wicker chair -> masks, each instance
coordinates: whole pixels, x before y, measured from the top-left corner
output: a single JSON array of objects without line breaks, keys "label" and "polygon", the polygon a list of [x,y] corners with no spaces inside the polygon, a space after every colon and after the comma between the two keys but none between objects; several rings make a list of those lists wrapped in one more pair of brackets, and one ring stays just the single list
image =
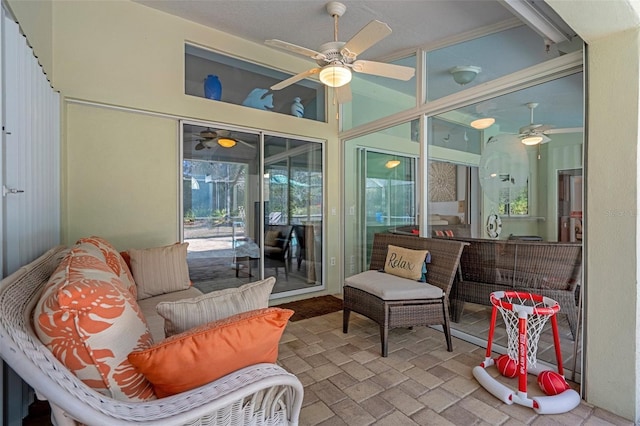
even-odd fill
[{"label": "wicker chair", "polygon": [[428,299],[386,300],[361,289],[350,286],[347,281],[343,289],[343,332],[347,334],[350,314],[351,311],[364,315],[379,324],[383,357],[388,356],[388,338],[389,330],[393,328],[419,326],[442,325],[445,336],[448,351],[453,351],[449,323],[449,295],[459,264],[460,257],[465,243],[453,241],[392,234],[374,234],[373,246],[370,264],[370,270],[378,270],[384,268],[388,245],[394,245],[411,249],[429,250],[431,254],[431,262],[428,266],[427,280],[429,284],[439,287],[442,291],[440,297]]},{"label": "wicker chair", "polygon": [[490,293],[495,291],[510,290],[539,294],[555,300],[561,305],[560,314],[566,314],[572,334],[576,337],[578,316],[577,297],[577,287],[581,281],[582,259],[582,248],[581,244],[514,240],[494,240],[454,237],[454,239],[468,243],[461,256],[461,279],[454,284],[451,295],[452,318],[455,323],[460,320],[465,302],[480,304],[490,306]]},{"label": "wicker chair", "polygon": [[[276,277],[278,274],[278,268],[283,267],[285,274],[285,279],[288,280],[288,276],[291,258],[290,246],[293,230],[293,226],[289,225],[267,225],[264,246],[264,268],[274,268]],[[267,236],[270,232],[274,233],[278,236],[271,241],[267,241]]]},{"label": "wicker chair", "polygon": [[302,383],[294,376],[275,364],[256,364],[234,372],[201,387],[165,398],[141,402],[127,402],[116,400],[94,391],[64,367],[40,341],[31,326],[31,312],[48,278],[63,257],[65,250],[61,246],[49,251],[33,262],[3,280],[0,286],[0,355],[18,375],[34,389],[39,399],[47,399],[51,405],[52,417],[56,425],[75,425],[79,423],[90,425],[197,425],[234,425],[249,424],[254,425],[297,424],[303,397]]}]

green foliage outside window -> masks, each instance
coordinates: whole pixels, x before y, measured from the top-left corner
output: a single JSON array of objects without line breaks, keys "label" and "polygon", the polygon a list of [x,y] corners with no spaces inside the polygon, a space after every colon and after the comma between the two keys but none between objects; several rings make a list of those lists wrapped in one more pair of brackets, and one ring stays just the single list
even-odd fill
[{"label": "green foliage outside window", "polygon": [[528,188],[526,187],[519,190],[512,190],[508,188],[502,189],[500,192],[500,197],[498,207],[498,214],[505,216],[517,216],[528,215]]}]

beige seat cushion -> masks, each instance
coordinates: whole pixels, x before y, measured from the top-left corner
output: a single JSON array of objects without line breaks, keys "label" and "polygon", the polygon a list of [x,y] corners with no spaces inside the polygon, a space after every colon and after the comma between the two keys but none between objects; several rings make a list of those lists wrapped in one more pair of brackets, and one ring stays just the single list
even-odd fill
[{"label": "beige seat cushion", "polygon": [[165,329],[164,331],[165,322],[164,318],[157,313],[156,308],[157,305],[162,302],[172,302],[181,300],[194,298],[202,295],[203,293],[195,287],[193,286],[187,289],[163,294],[137,301],[140,308],[146,320],[154,342],[159,342],[165,338]]},{"label": "beige seat cushion", "polygon": [[396,300],[419,299],[434,299],[443,297],[443,291],[439,287],[424,283],[373,270],[368,270],[345,279],[345,286],[350,286],[367,292],[387,301]]}]

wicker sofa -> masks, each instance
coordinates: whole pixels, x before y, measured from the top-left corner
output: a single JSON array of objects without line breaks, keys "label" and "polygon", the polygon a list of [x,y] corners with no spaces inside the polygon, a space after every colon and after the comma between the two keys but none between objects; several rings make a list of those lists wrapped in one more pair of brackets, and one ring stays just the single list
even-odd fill
[{"label": "wicker sofa", "polygon": [[[40,257],[17,271],[0,282],[0,355],[17,374],[34,389],[37,397],[50,402],[53,423],[57,425],[121,425],[142,424],[146,425],[209,424],[297,424],[303,396],[303,385],[296,377],[274,363],[258,363],[237,370],[204,385],[170,396],[140,401],[125,401],[107,396],[89,386],[70,371],[40,340],[35,329],[32,313],[42,294],[47,291],[50,278],[69,250],[61,246],[51,249]],[[153,300],[145,299],[147,305],[154,305]]]},{"label": "wicker sofa", "polygon": [[465,238],[453,238],[457,240],[469,243],[464,249],[460,260],[461,276],[455,283],[451,292],[451,300],[452,321],[458,322],[462,314],[465,302],[490,305],[490,293],[494,291],[509,290],[536,293],[556,300],[561,306],[561,313],[566,314],[572,334],[576,336],[578,313],[576,292],[581,278],[582,254],[582,246],[577,244],[515,240],[496,240]]}]

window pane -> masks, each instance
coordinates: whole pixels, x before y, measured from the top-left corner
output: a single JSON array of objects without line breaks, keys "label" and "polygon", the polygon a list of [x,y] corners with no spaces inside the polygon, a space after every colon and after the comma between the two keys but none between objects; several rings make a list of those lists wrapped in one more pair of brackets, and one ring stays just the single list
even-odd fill
[{"label": "window pane", "polygon": [[412,229],[417,229],[417,210],[418,203],[417,188],[419,180],[417,173],[417,160],[419,153],[419,145],[412,140],[412,123],[404,123],[372,134],[347,141],[345,145],[345,208],[347,212],[345,216],[345,275],[349,276],[362,271],[368,267],[374,233],[391,231],[411,233]]},{"label": "window pane", "polygon": [[[342,114],[342,125],[344,131],[416,106],[416,76],[407,81],[399,80],[354,72],[351,86],[353,100],[343,105]],[[415,68],[416,66],[416,57],[413,55],[390,63]],[[329,98],[331,102],[333,98],[332,90],[329,88]]]},{"label": "window pane", "polygon": [[[560,56],[569,52],[577,51],[582,48],[582,41],[576,36],[573,41],[552,45],[547,52],[543,38],[527,26],[521,26],[442,48],[427,53],[426,66],[427,70],[426,101],[431,101],[509,74]],[[457,83],[451,73],[452,69],[460,66],[475,66],[481,69],[471,82],[464,84]]]},{"label": "window pane", "polygon": [[[323,204],[324,184],[323,165],[323,147],[321,143],[274,136],[266,136],[265,143],[264,190],[265,236],[263,248],[265,276],[275,276],[277,280],[274,292],[284,293],[296,288],[307,289],[314,285],[318,286],[322,285],[323,269],[322,257],[323,253]],[[276,240],[270,241],[274,235]]]}]

